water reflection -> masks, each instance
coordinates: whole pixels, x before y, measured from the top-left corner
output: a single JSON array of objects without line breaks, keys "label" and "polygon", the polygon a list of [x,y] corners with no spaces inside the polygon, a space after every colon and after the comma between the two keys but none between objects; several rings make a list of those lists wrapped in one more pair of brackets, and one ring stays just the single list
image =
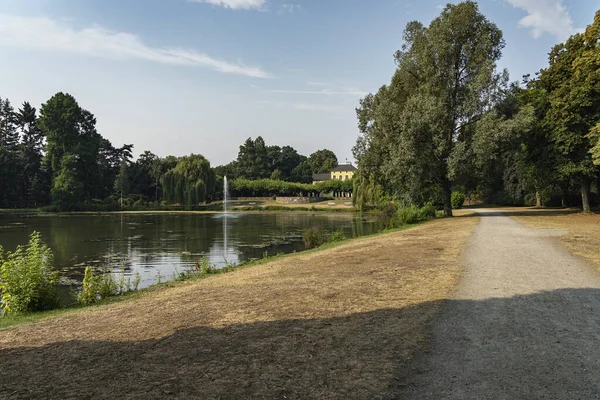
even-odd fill
[{"label": "water reflection", "polygon": [[376,232],[375,222],[357,215],[345,214],[297,213],[213,214],[184,214],[151,213],[145,214],[44,215],[29,216],[9,215],[0,215],[0,243],[6,250],[13,250],[19,244],[25,244],[32,230],[40,231],[44,239],[54,251],[56,267],[62,270],[64,275],[80,282],[86,265],[119,271],[123,268],[128,276],[140,272],[142,279],[140,287],[146,287],[156,282],[158,274],[170,280],[174,273],[194,264],[196,260],[204,255],[217,267],[224,267],[228,263],[236,264],[269,255],[303,250],[302,235],[304,230],[311,227],[321,227],[327,230],[343,230],[347,237],[356,237]]}]

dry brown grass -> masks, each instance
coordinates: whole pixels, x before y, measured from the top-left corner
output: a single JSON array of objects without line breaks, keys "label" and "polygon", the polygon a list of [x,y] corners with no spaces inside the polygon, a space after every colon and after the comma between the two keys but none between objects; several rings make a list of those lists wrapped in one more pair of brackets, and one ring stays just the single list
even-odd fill
[{"label": "dry brown grass", "polygon": [[549,234],[557,236],[566,246],[572,254],[582,257],[592,262],[596,267],[600,268],[600,214],[595,214],[587,215],[575,210],[538,209],[532,208],[530,209],[507,209],[515,219],[529,226],[540,229],[549,230]]},{"label": "dry brown grass", "polygon": [[426,335],[430,321],[457,282],[461,272],[460,253],[478,220],[474,217],[436,220],[405,231],[355,240],[327,250],[297,255],[230,273],[151,292],[132,300],[83,310],[0,331],[0,397],[17,398],[308,398],[369,398],[390,396],[403,365],[417,350]]}]

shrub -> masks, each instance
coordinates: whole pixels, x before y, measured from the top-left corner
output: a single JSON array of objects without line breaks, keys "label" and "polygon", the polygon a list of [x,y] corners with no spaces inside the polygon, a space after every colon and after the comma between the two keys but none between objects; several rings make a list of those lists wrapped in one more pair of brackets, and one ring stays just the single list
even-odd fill
[{"label": "shrub", "polygon": [[343,230],[339,230],[334,232],[330,233],[327,239],[327,242],[337,242],[346,240]]},{"label": "shrub", "polygon": [[119,286],[114,278],[113,274],[109,271],[105,271],[99,278],[98,292],[101,299],[105,299],[106,298],[115,296],[119,294]]},{"label": "shrub", "polygon": [[206,275],[215,273],[216,271],[215,267],[213,266],[205,256],[204,255],[201,259],[196,261],[196,270],[198,271],[202,274],[206,274]]},{"label": "shrub", "polygon": [[427,221],[428,220],[436,217],[436,210],[435,206],[431,203],[427,203],[420,208],[419,213],[419,220],[423,221]]},{"label": "shrub", "polygon": [[396,203],[390,201],[386,202],[379,206],[377,213],[377,221],[381,229],[391,229],[396,228],[403,224],[398,220],[398,207]]},{"label": "shrub", "polygon": [[464,194],[460,192],[452,192],[451,197],[451,204],[453,209],[461,209],[463,206],[466,198]]},{"label": "shrub", "polygon": [[415,205],[409,207],[403,208],[398,211],[398,220],[400,225],[411,224],[415,223],[421,220],[420,217],[420,209]]},{"label": "shrub", "polygon": [[99,287],[99,281],[100,277],[93,274],[91,267],[87,266],[84,273],[84,277],[81,291],[77,294],[77,299],[80,304],[87,305],[91,304],[97,301],[98,297]]},{"label": "shrub", "polygon": [[322,245],[326,240],[326,236],[322,229],[318,227],[314,227],[309,229],[305,231],[303,238],[304,243],[306,249],[310,249],[318,247]]},{"label": "shrub", "polygon": [[18,246],[14,253],[7,252],[5,256],[0,246],[0,293],[2,314],[6,315],[15,312],[35,311],[49,309],[56,307],[58,303],[57,286],[60,274],[52,269],[53,255],[51,249],[44,244],[39,233],[34,231],[30,236],[29,244],[22,246]]}]

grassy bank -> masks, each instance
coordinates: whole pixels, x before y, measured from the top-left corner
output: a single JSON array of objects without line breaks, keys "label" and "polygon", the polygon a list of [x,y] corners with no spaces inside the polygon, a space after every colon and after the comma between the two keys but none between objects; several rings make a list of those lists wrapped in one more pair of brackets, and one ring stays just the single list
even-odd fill
[{"label": "grassy bank", "polygon": [[84,396],[99,398],[122,397],[156,398],[167,396],[217,398],[221,397],[370,398],[389,393],[402,364],[413,355],[427,334],[428,324],[456,283],[461,273],[460,253],[478,219],[474,217],[436,220],[405,230],[343,242],[328,248],[256,262],[251,268],[242,268],[231,273],[164,286],[134,294],[130,299],[56,314],[35,322],[0,330],[0,389],[15,398]]}]

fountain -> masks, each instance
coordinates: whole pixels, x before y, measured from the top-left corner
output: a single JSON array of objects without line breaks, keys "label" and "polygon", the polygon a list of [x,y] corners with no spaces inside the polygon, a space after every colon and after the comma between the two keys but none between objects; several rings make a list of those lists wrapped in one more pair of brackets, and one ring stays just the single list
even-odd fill
[{"label": "fountain", "polygon": [[224,178],[223,201],[223,211],[224,209],[223,226],[224,237],[223,250],[224,254],[223,254],[226,264],[227,262],[227,223],[228,189],[228,183],[226,175]]},{"label": "fountain", "polygon": [[224,207],[224,212],[227,213],[228,194],[228,183],[226,175],[224,178],[223,201]]}]

